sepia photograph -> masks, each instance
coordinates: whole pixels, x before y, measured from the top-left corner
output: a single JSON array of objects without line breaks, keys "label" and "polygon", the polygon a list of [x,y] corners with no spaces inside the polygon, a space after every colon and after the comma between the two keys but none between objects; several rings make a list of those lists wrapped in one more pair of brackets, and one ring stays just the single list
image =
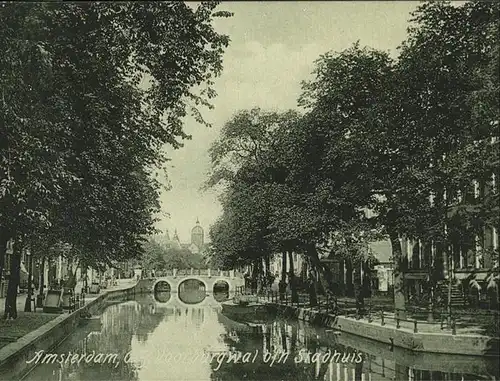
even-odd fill
[{"label": "sepia photograph", "polygon": [[500,246],[500,3],[492,1],[58,1],[0,1],[0,381],[500,381]]}]

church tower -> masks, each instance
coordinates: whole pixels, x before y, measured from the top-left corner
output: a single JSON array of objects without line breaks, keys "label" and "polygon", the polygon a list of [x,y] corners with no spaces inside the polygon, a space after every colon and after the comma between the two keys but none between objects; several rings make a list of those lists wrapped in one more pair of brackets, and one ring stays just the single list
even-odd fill
[{"label": "church tower", "polygon": [[196,245],[200,251],[201,250],[202,250],[204,243],[204,233],[203,229],[200,224],[198,219],[197,218],[196,224],[193,228],[191,232],[191,243]]},{"label": "church tower", "polygon": [[177,229],[175,229],[173,238],[172,243],[172,244],[175,249],[179,249],[181,248],[181,244],[177,233]]}]

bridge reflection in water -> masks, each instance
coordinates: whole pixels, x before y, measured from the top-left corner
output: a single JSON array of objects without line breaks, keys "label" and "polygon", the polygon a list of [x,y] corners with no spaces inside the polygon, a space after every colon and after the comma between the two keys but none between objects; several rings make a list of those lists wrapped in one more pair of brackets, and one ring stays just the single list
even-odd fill
[{"label": "bridge reflection in water", "polygon": [[[234,322],[220,314],[220,304],[213,293],[208,292],[199,304],[184,304],[179,294],[162,291],[152,295],[139,296],[134,300],[108,306],[100,317],[100,324],[88,325],[77,329],[57,348],[51,352],[58,354],[72,353],[116,353],[121,360],[120,365],[88,363],[73,364],[69,362],[38,365],[23,381],[62,380],[107,380],[168,381],[172,380],[229,381],[237,380],[338,381],[370,381],[465,380],[498,379],[498,368],[497,359],[490,360],[485,358],[417,353],[395,348],[391,350],[389,345],[346,334],[336,334],[331,331],[312,327],[304,323],[277,318],[266,324],[251,325]],[[230,351],[243,354],[250,353],[253,361],[235,363],[216,357],[220,353],[226,354]],[[215,353],[213,360],[201,361],[193,357],[201,353]],[[328,353],[340,355],[324,361]],[[154,358],[156,354],[161,354],[161,358]],[[178,355],[180,360],[172,357]]]}]

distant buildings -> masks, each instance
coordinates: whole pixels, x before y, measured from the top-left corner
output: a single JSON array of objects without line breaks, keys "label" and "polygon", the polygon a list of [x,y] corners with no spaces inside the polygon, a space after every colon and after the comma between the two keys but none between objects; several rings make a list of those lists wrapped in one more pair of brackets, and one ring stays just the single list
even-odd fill
[{"label": "distant buildings", "polygon": [[[42,267],[39,258],[33,262],[32,273],[34,284],[37,288],[41,276],[43,271],[43,279],[46,290],[50,284],[66,279],[68,275],[68,264],[63,255],[55,258],[48,258]],[[186,250],[193,254],[202,254],[207,246],[204,239],[204,230],[197,219],[195,226],[191,229],[191,242],[187,243],[181,243],[176,229],[171,239],[168,230],[162,235],[155,236],[155,240],[159,243],[168,247],[180,250]],[[87,269],[87,280],[88,284],[102,279],[108,276],[129,277],[138,265],[134,266],[135,261],[127,261],[115,264],[118,271],[111,269],[104,273],[99,273],[97,270]],[[0,297],[4,297],[6,293],[10,267],[11,257],[13,252],[12,241],[8,241],[4,268],[0,283]],[[28,273],[28,262],[30,257],[29,250],[24,249],[21,257],[20,284],[20,288],[24,288],[27,283]],[[79,282],[83,278],[82,269],[79,267],[76,271],[76,277]]]},{"label": "distant buildings", "polygon": [[180,250],[183,249],[187,250],[193,254],[199,254],[204,252],[206,245],[204,239],[204,230],[201,226],[197,218],[196,224],[191,231],[191,241],[188,243],[181,243],[176,230],[174,231],[174,235],[171,239],[168,230],[162,235],[155,236],[155,241],[166,247]]},{"label": "distant buildings", "polygon": [[190,251],[193,252],[193,250],[198,250],[198,253],[202,251],[204,247],[204,231],[200,224],[198,219],[197,219],[195,227],[192,228],[191,235],[191,240]]}]

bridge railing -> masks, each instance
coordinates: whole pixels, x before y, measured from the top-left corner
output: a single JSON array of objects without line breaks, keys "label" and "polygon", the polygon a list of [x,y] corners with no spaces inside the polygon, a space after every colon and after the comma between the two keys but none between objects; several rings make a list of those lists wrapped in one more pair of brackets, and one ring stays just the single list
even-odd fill
[{"label": "bridge railing", "polygon": [[242,274],[233,270],[207,269],[169,269],[157,272],[153,277],[173,276],[173,277],[196,276],[223,277],[230,278],[242,278]]}]

